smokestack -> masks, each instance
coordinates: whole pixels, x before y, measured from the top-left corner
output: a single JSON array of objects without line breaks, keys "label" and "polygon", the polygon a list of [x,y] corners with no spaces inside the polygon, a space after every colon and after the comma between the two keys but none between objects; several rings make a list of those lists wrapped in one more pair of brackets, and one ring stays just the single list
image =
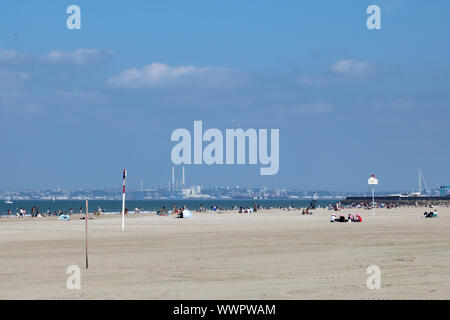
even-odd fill
[{"label": "smokestack", "polygon": [[182,189],[186,188],[185,187],[185,169],[183,165],[182,170]]},{"label": "smokestack", "polygon": [[172,166],[172,191],[175,185],[175,179],[174,166]]}]

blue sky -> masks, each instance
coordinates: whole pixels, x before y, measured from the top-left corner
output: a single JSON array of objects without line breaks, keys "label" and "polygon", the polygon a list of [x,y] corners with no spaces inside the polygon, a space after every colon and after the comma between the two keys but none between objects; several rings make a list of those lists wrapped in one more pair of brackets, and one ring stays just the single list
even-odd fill
[{"label": "blue sky", "polygon": [[[259,166],[187,166],[186,171],[189,184],[215,185],[282,186],[301,189],[366,190],[368,176],[374,172],[380,179],[380,190],[411,190],[416,184],[416,168],[421,168],[429,185],[436,186],[450,183],[449,115],[450,79],[450,3],[446,1],[349,1],[79,1],[2,1],[0,15],[0,114],[2,126],[0,189],[62,187],[115,187],[121,184],[121,169],[128,168],[130,187],[137,187],[141,178],[145,185],[167,185],[171,168],[171,132],[177,128],[193,129],[193,120],[202,120],[205,128],[280,128],[280,170],[276,176],[259,176]],[[368,30],[366,9],[369,4],[380,5],[382,30]],[[81,30],[68,30],[66,9],[71,3],[81,7]]]}]

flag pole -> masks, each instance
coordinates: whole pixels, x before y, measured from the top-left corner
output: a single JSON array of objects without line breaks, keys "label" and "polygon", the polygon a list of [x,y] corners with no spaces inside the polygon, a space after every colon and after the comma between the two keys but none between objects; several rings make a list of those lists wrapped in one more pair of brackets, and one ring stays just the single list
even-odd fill
[{"label": "flag pole", "polygon": [[85,247],[86,265],[86,269],[88,269],[88,222],[89,218],[88,213],[88,200],[86,200],[86,209],[85,218],[86,222],[85,227]]},{"label": "flag pole", "polygon": [[374,192],[374,188],[378,183],[378,179],[376,179],[374,174],[372,174],[368,181],[368,184],[372,186],[372,217],[374,217],[375,213],[375,209]]},{"label": "flag pole", "polygon": [[372,215],[374,218],[375,208],[374,193],[374,185],[372,185],[372,211],[373,215]]},{"label": "flag pole", "polygon": [[125,226],[125,201],[126,189],[126,185],[127,171],[125,168],[123,171],[123,186],[122,203],[122,231],[124,230]]}]

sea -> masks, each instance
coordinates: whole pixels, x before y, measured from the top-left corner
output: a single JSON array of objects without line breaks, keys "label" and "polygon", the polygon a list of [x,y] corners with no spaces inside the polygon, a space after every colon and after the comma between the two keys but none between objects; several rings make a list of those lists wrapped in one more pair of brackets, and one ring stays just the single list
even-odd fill
[{"label": "sea", "polygon": [[[133,214],[136,208],[140,208],[140,213],[151,213],[163,207],[171,210],[174,203],[177,209],[185,205],[190,210],[194,211],[202,206],[207,210],[211,210],[215,207],[229,210],[235,207],[252,207],[256,204],[264,208],[276,208],[293,207],[300,208],[309,206],[312,200],[299,200],[295,199],[277,200],[190,200],[172,200],[126,200],[126,207],[129,211],[129,214]],[[69,213],[72,208],[74,212],[79,212],[80,207],[85,207],[85,201],[77,200],[58,200],[54,201],[40,200],[27,200],[25,201],[15,201],[11,204],[4,203],[4,201],[0,202],[0,216],[7,216],[9,208],[14,217],[21,207],[26,210],[26,215],[30,214],[31,210],[34,206],[44,213],[48,210],[53,213],[57,210]],[[107,214],[117,214],[121,212],[122,206],[122,202],[117,200],[89,200],[89,212],[93,212],[100,208]],[[338,201],[331,200],[317,200],[315,204],[319,207],[325,207]]]}]

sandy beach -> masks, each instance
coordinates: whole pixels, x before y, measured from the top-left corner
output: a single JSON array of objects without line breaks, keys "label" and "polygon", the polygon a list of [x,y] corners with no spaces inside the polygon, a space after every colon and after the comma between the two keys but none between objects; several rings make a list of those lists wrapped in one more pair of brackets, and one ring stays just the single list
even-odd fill
[{"label": "sandy beach", "polygon": [[[345,214],[362,213],[363,223],[329,223],[330,210],[316,209],[313,215],[303,216],[297,211],[272,210],[249,214],[227,213],[195,213],[193,219],[177,219],[173,216],[133,215],[126,216],[126,229],[123,233],[120,227],[120,216],[101,216],[89,221],[89,269],[85,270],[85,221],[75,214],[70,221],[62,221],[55,218],[0,218],[0,299],[450,299],[450,208],[439,208],[438,219],[424,219],[419,217],[427,208],[376,209],[374,218],[372,212],[359,209],[343,210]],[[68,265],[78,265],[81,269],[81,290],[69,290],[66,286]],[[369,276],[365,271],[372,264],[381,268],[381,289],[368,290],[366,281]]]}]

